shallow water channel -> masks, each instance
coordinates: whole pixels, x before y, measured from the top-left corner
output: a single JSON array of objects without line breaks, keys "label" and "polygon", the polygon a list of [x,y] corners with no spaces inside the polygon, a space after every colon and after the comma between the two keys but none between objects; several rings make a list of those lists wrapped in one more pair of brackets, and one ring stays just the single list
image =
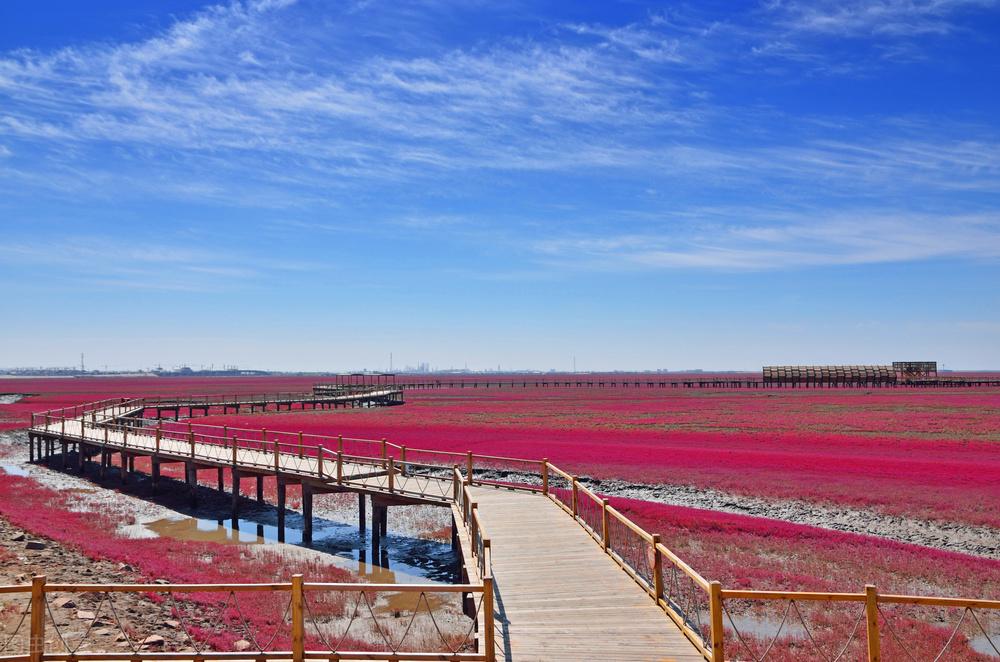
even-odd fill
[{"label": "shallow water channel", "polygon": [[[302,529],[294,527],[295,513],[289,513],[290,525],[286,525],[284,543],[331,554],[341,561],[339,565],[374,583],[456,583],[460,576],[460,557],[451,548],[450,543],[389,533],[383,537],[380,548],[372,548],[370,530],[360,532],[357,526],[318,518],[314,521],[313,542],[306,546],[302,541]],[[145,522],[130,528],[133,535],[166,537],[181,540],[191,540],[233,544],[264,545],[278,543],[278,526],[251,519],[229,519],[213,519],[185,516],[179,516]]]}]

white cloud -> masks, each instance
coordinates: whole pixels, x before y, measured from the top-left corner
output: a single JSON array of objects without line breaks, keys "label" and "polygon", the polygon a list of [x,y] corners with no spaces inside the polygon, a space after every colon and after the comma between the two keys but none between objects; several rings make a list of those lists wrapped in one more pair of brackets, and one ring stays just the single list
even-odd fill
[{"label": "white cloud", "polygon": [[[810,219],[807,214],[796,214],[798,220],[790,222],[788,213],[779,213],[765,225],[742,225],[734,219],[722,224],[716,219],[717,212],[709,211],[707,217],[684,228],[673,227],[660,233],[608,234],[588,237],[560,236],[535,242],[531,248],[540,258],[562,268],[622,270],[691,268],[734,270],[763,270],[901,262],[934,259],[995,259],[1000,257],[1000,215],[963,216],[923,216],[874,211],[840,216],[819,216]],[[757,210],[747,210],[744,215],[766,217]],[[737,217],[739,210],[729,210]]]},{"label": "white cloud", "polygon": [[964,11],[995,7],[996,0],[826,0],[803,2],[799,0],[776,0],[768,4],[769,8],[776,13],[780,25],[792,31],[848,37],[869,37],[875,35],[894,37],[909,37],[933,34],[942,35],[956,30],[955,16]]}]

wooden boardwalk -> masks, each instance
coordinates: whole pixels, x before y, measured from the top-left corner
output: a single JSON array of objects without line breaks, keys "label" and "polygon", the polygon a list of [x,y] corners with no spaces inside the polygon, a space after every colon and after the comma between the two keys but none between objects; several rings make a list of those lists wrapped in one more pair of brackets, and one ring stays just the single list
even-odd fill
[{"label": "wooden boardwalk", "polygon": [[478,504],[480,519],[492,542],[492,572],[494,577],[497,660],[519,661],[566,661],[595,660],[696,662],[705,659],[656,604],[596,543],[580,526],[550,500],[539,494],[476,486],[471,491]]},{"label": "wooden boardwalk", "polygon": [[[198,469],[215,468],[220,472],[228,467],[234,478],[234,517],[240,476],[276,476],[279,482],[279,527],[284,523],[284,482],[302,484],[304,525],[311,531],[312,492],[351,492],[372,496],[372,504],[426,503],[475,510],[466,530],[465,563],[469,576],[492,588],[493,637],[485,637],[480,646],[492,647],[496,655],[484,658],[510,661],[649,660],[693,661],[706,659],[645,588],[633,580],[572,514],[538,488],[508,484],[501,486],[474,477],[480,461],[504,459],[446,453],[467,461],[464,475],[451,460],[428,465],[407,459],[404,447],[394,447],[398,456],[389,455],[383,440],[380,456],[363,457],[311,446],[270,440],[266,431],[261,440],[242,443],[193,426],[170,431],[146,425],[138,416],[158,408],[146,402],[124,402],[58,417],[48,414],[37,417],[30,431],[33,457],[52,457],[60,444],[65,464],[67,449],[75,447],[78,468],[87,456],[121,453],[123,481],[128,470],[127,458],[151,456],[155,479],[160,462],[183,462],[190,485],[196,485]],[[540,469],[547,485],[549,464],[542,461]],[[373,536],[378,529],[373,513]]]}]

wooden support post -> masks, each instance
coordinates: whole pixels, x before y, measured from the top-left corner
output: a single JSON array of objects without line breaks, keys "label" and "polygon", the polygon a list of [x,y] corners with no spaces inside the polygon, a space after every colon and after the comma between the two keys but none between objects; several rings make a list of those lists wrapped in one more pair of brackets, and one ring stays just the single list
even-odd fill
[{"label": "wooden support post", "polygon": [[259,474],[256,478],[256,500],[260,503],[264,503],[264,476]]},{"label": "wooden support post", "polygon": [[400,450],[400,475],[406,475],[406,447],[401,445]]},{"label": "wooden support post", "polygon": [[381,546],[381,511],[384,506],[377,505],[373,500],[371,516],[372,520],[371,525],[371,542],[373,558],[373,564],[377,562],[378,552]]},{"label": "wooden support post", "polygon": [[291,613],[292,619],[292,662],[304,662],[305,631],[304,620],[304,600],[303,577],[300,573],[292,577]]},{"label": "wooden support post", "polygon": [[343,439],[342,435],[338,435],[338,453],[343,453],[344,448]]},{"label": "wooden support post", "polygon": [[158,425],[155,434],[155,446],[154,451],[157,456],[160,452],[161,443],[162,439],[162,420]]},{"label": "wooden support post", "polygon": [[159,485],[161,469],[159,458],[154,456],[151,461],[151,488],[154,495],[157,493]]},{"label": "wooden support post", "polygon": [[321,444],[317,448],[317,473],[320,478],[323,479],[325,478],[323,463],[323,448]]},{"label": "wooden support post", "polygon": [[343,480],[343,453],[338,451],[337,456],[337,462],[336,479],[338,484],[342,484]]},{"label": "wooden support post", "polygon": [[232,486],[232,519],[236,521],[238,514],[238,510],[240,494],[240,486],[241,478],[239,469],[234,465],[231,470]]},{"label": "wooden support post", "polygon": [[467,485],[471,485],[473,482],[473,454],[471,451],[467,451],[467,460],[466,464],[467,472],[466,481],[465,481]]},{"label": "wooden support post", "polygon": [[541,466],[542,493],[547,496],[549,493],[549,463],[548,458],[543,458]]},{"label": "wooden support post", "polygon": [[493,578],[487,568],[486,575],[482,578],[483,592],[483,598],[482,607],[484,615],[483,650],[482,652],[485,656],[486,662],[495,662],[496,658],[494,611]]},{"label": "wooden support post", "polygon": [[220,493],[225,491],[224,480],[224,470],[221,466],[217,468],[217,489]]},{"label": "wooden support post", "polygon": [[313,536],[313,491],[311,485],[304,483],[302,485],[302,507],[304,524],[303,525],[303,543],[311,544]]},{"label": "wooden support post", "polygon": [[379,523],[381,535],[384,537],[387,536],[387,521],[388,507],[384,505],[381,510],[380,521]]},{"label": "wooden support post", "polygon": [[286,480],[278,476],[277,481],[277,534],[279,542],[285,542],[285,526],[286,504]]},{"label": "wooden support post", "polygon": [[126,452],[122,451],[120,454],[120,474],[121,484],[125,485],[127,481],[127,469],[128,465]]},{"label": "wooden support post", "polygon": [[388,489],[390,493],[394,493],[394,474],[395,476],[394,462],[393,458],[389,457],[388,460],[388,469],[387,473],[388,477]]},{"label": "wooden support post", "polygon": [[866,601],[867,648],[869,662],[879,662],[881,658],[880,649],[880,636],[878,618],[878,601],[877,590],[874,585],[866,585],[865,589]]},{"label": "wooden support post", "polygon": [[721,592],[722,590],[721,583],[717,581],[711,581],[709,589],[710,633],[710,644],[711,662],[725,662],[724,643],[723,610],[723,605]]},{"label": "wooden support post", "polygon": [[387,441],[384,437],[381,440],[381,456],[383,459],[387,458]]},{"label": "wooden support post", "polygon": [[192,507],[197,506],[197,490],[198,486],[197,477],[197,468],[194,462],[188,461],[185,465],[186,480],[189,490],[190,503]]},{"label": "wooden support post", "polygon": [[609,535],[610,533],[609,528],[608,499],[602,499],[602,548],[607,551],[609,544]]},{"label": "wooden support post", "polygon": [[43,659],[45,644],[45,591],[46,577],[42,575],[37,575],[32,578],[31,591],[29,655],[30,662],[39,662]]},{"label": "wooden support post", "polygon": [[276,473],[280,471],[280,446],[277,438],[274,443],[274,469]]},{"label": "wooden support post", "polygon": [[572,476],[572,513],[575,518],[578,514],[578,506],[579,502],[578,489],[578,480],[576,476]]},{"label": "wooden support post", "polygon": [[304,455],[304,451],[303,432],[299,431],[298,434],[298,455],[301,459]]},{"label": "wooden support post", "polygon": [[33,463],[35,459],[35,447],[36,439],[34,435],[29,434],[29,462]]},{"label": "wooden support post", "polygon": [[364,532],[366,528],[366,512],[365,514],[366,506],[365,496],[363,493],[359,493],[359,532]]}]

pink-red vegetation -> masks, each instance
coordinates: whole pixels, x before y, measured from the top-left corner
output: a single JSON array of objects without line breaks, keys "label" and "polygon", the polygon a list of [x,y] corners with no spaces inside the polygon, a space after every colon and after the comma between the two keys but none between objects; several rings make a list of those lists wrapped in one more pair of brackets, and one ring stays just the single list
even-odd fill
[{"label": "pink-red vegetation", "polygon": [[[134,567],[145,581],[164,579],[171,583],[267,583],[288,581],[293,574],[303,573],[309,581],[333,582],[358,581],[350,573],[342,569],[308,560],[283,558],[276,554],[256,554],[251,547],[195,541],[181,541],[168,538],[144,539],[127,538],[114,534],[122,520],[108,513],[72,512],[66,493],[50,490],[27,478],[4,476],[0,482],[0,514],[16,526],[73,548],[94,559],[104,559],[126,563]],[[286,605],[269,593],[244,593],[239,595],[239,608],[260,639],[266,641],[274,631],[280,631],[273,645],[278,649],[288,647],[287,628],[280,625]],[[231,606],[220,615],[231,627],[221,632],[207,629],[192,630],[203,642],[228,651],[234,641],[241,638],[239,613]],[[195,593],[186,595],[187,600],[199,606],[203,613],[213,614],[213,609],[226,601],[226,595],[218,593]],[[341,600],[327,603],[325,609],[338,614],[344,605]]]},{"label": "pink-red vegetation", "polygon": [[687,392],[648,390],[569,390],[555,391],[451,391],[408,394],[407,405],[395,408],[209,417],[199,423],[368,438],[384,438],[407,447],[549,459],[563,469],[580,474],[648,483],[685,484],[768,498],[810,500],[878,510],[891,514],[1000,526],[1000,511],[992,506],[1000,496],[1000,390],[885,391],[869,394],[865,391]]},{"label": "pink-red vegetation", "polygon": [[[881,593],[1000,598],[1000,562],[870,537],[757,518],[625,499],[611,498],[611,505],[648,531],[660,533],[665,544],[709,580],[719,580],[725,588],[792,591],[863,592],[865,584],[875,584]],[[907,642],[916,659],[932,659],[944,645],[952,628],[962,615],[960,609],[886,608],[883,614],[892,618],[891,626]],[[838,605],[804,602],[799,609],[829,655],[845,644],[862,607],[854,603]],[[734,601],[729,607],[735,613],[765,621],[775,630],[787,603]],[[970,649],[965,637],[978,634],[970,617],[963,636],[953,643],[945,660],[988,660]],[[812,659],[811,649],[793,648],[785,644],[776,660]],[[888,660],[904,655],[884,625],[883,645]],[[727,637],[727,650],[745,653],[734,638]],[[758,637],[756,652],[760,653],[773,632]],[[996,622],[996,615],[983,610],[979,617],[987,624]],[[793,632],[799,624],[794,613],[788,620]],[[858,644],[863,644],[864,625]]]}]

